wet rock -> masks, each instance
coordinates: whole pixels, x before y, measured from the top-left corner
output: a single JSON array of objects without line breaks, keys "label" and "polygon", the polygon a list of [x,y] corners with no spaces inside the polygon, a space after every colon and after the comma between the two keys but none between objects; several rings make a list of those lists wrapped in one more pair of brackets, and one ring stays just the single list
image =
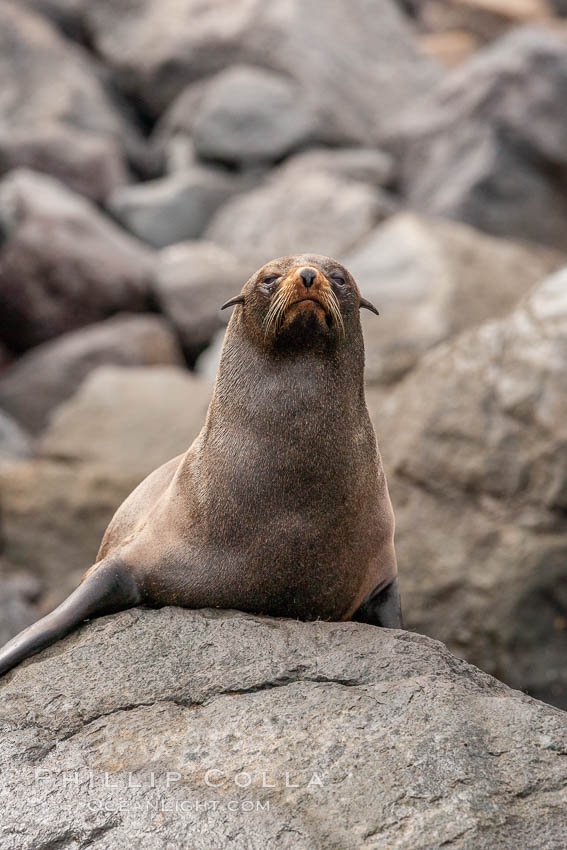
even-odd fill
[{"label": "wet rock", "polygon": [[[378,842],[392,850],[439,847],[450,844],[484,850],[542,847],[559,850],[564,842],[567,723],[565,714],[516,692],[450,655],[442,645],[419,635],[351,623],[306,623],[207,610],[196,612],[167,608],[156,611],[137,609],[93,622],[10,673],[0,684],[0,762],[3,768],[4,831],[18,830],[22,850],[61,843],[72,828],[78,847],[94,843],[111,850],[135,842],[143,831],[145,843],[160,850],[185,844],[211,849],[235,835],[234,847],[245,848],[252,840],[259,846],[304,850],[335,846],[350,850]],[[188,804],[195,799],[206,805],[206,829],[203,833],[203,810]],[[166,800],[163,817],[155,817],[155,804]],[[411,789],[411,800],[400,794],[400,789]]]},{"label": "wet rock", "polygon": [[39,345],[25,354],[0,376],[0,407],[8,412],[32,433],[37,434],[45,427],[52,410],[75,393],[81,383],[92,370],[104,365],[129,366],[169,365],[183,365],[183,358],[172,329],[161,317],[149,315],[119,315]]},{"label": "wet rock", "polygon": [[153,261],[151,252],[108,220],[87,200],[71,192],[55,179],[20,168],[7,175],[0,183],[0,338],[17,353],[54,337],[122,310],[137,311],[145,308]]}]

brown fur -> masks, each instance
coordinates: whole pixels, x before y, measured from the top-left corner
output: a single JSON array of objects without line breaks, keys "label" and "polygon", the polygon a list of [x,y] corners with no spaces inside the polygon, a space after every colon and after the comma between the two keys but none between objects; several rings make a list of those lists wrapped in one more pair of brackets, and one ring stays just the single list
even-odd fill
[{"label": "brown fur", "polygon": [[[324,310],[307,301],[289,311],[296,314],[275,334],[267,333],[264,321],[270,300],[257,285],[270,270],[287,272],[277,291],[291,289],[296,299],[309,295],[326,302],[331,285],[323,272],[343,267],[324,257],[283,258],[267,265],[249,280],[243,290],[245,304],[235,307],[227,332],[214,392],[205,426],[186,454],[152,474],[125,502],[111,523],[102,544],[98,559],[117,554],[131,568],[146,600],[189,607],[218,606],[281,616],[340,619],[350,617],[371,589],[392,580],[397,572],[393,547],[393,513],[365,401],[363,383],[364,354],[359,315],[359,293],[353,281],[341,301],[344,329],[327,326]],[[297,271],[308,264],[316,269],[317,276],[309,291],[304,288]]]},{"label": "brown fur", "polygon": [[[95,564],[86,574],[72,613],[63,611],[51,623],[52,634],[75,626],[88,599],[89,616],[140,602],[196,608],[212,606],[301,619],[350,619],[372,591],[378,592],[395,582],[394,518],[374,434],[366,406],[363,386],[364,354],[359,312],[362,298],[353,279],[338,262],[318,255],[281,258],[260,269],[245,285],[228,326],[215,387],[204,427],[187,452],[153,472],[121,505],[107,529]],[[112,607],[102,600],[96,583],[104,575],[104,595],[116,595]],[[300,272],[307,267],[316,273],[310,288],[306,288]],[[14,649],[10,660],[21,658],[26,646],[22,633],[19,656]],[[281,278],[268,286],[263,281],[271,271]],[[284,306],[266,317],[278,297]],[[339,272],[346,283],[340,287],[331,277]],[[42,645],[38,633],[31,652]]]}]

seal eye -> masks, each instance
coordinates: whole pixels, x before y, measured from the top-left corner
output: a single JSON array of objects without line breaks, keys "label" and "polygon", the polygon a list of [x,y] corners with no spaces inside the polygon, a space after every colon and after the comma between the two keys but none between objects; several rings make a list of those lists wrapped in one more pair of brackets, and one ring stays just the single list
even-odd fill
[{"label": "seal eye", "polygon": [[335,283],[340,287],[344,287],[346,284],[344,276],[339,272],[335,272],[330,275],[331,280]]},{"label": "seal eye", "polygon": [[279,278],[279,275],[272,273],[265,276],[262,281],[262,285],[265,289],[269,291],[273,289],[276,283]]}]

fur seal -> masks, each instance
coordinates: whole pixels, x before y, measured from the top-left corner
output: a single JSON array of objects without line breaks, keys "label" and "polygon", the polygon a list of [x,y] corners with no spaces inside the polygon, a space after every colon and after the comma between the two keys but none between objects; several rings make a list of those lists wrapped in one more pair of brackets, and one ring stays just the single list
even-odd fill
[{"label": "fur seal", "polygon": [[224,307],[237,305],[229,322],[214,390],[203,429],[187,451],[150,474],[121,505],[106,530],[96,561],[77,588],[59,607],[14,638],[0,651],[0,675],[71,631],[84,620],[139,605],[230,608],[260,614],[301,619],[356,620],[392,628],[402,626],[394,544],[394,517],[374,433],[365,402],[363,377],[364,349],[359,314],[360,307],[378,311],[360,295],[356,282],[340,263],[319,255],[303,255],[277,259],[262,267]]}]

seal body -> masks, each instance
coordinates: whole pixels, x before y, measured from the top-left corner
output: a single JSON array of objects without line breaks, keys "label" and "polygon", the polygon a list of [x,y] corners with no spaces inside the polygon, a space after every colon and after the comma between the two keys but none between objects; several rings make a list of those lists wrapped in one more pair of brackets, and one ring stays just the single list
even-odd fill
[{"label": "seal body", "polygon": [[363,378],[364,350],[358,309],[366,305],[348,271],[334,261],[317,255],[274,260],[246,282],[229,323],[213,394],[204,427],[187,452],[153,472],[123,503],[107,529],[96,561],[77,590],[59,608],[12,640],[0,654],[0,672],[66,633],[85,618],[138,604],[230,608],[282,617],[341,620],[355,618],[385,626],[401,626],[394,543],[394,519],[376,440],[365,402]]}]

